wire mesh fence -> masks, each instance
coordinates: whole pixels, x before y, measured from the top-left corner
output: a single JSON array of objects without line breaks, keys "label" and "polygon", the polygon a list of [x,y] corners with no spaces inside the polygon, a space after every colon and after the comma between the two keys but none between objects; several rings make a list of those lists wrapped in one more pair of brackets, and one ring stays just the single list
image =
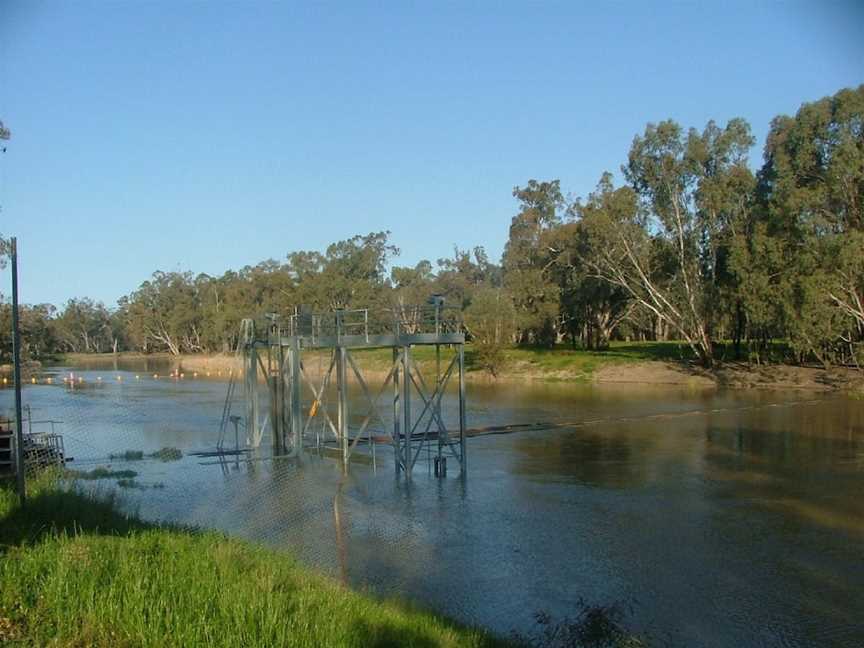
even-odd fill
[{"label": "wire mesh fence", "polygon": [[[352,434],[363,427],[367,438],[379,441],[356,452],[345,467],[323,414],[337,399],[335,384],[320,390],[304,389],[302,406],[306,415],[317,405],[320,411],[306,423],[316,428],[322,443],[307,446],[302,456],[289,458],[275,453],[266,423],[257,445],[247,434],[246,423],[239,415],[227,430],[220,429],[225,411],[244,412],[246,396],[239,390],[229,390],[228,372],[220,376],[168,368],[132,370],[108,367],[97,369],[63,369],[43,374],[25,387],[23,423],[26,479],[33,482],[47,468],[59,468],[62,486],[98,495],[111,495],[122,509],[150,521],[213,529],[285,549],[306,563],[347,581],[374,585],[386,593],[398,593],[402,580],[385,577],[369,567],[371,561],[394,573],[397,556],[413,562],[423,549],[415,536],[415,524],[405,517],[403,497],[413,486],[395,478],[393,450],[385,437],[393,427],[393,410],[383,405],[372,408],[359,392],[352,397],[349,424]],[[0,390],[0,461],[7,474],[14,470],[15,428],[12,389]],[[431,449],[418,459],[418,483],[459,494],[458,470],[444,487],[433,474]],[[310,382],[319,386],[328,358],[307,357]],[[443,401],[441,417],[453,426],[457,416],[456,397],[451,392]],[[368,375],[370,390],[384,378],[373,371]],[[255,386],[263,400],[267,396],[268,386],[263,379]]]}]

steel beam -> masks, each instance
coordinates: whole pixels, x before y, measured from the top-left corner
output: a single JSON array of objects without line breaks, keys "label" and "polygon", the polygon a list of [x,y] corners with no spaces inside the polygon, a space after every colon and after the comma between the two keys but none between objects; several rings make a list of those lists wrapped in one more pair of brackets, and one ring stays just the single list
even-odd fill
[{"label": "steel beam", "polygon": [[403,373],[402,380],[402,389],[403,435],[402,445],[404,456],[404,464],[406,473],[406,477],[410,478],[412,474],[413,464],[413,457],[411,451],[411,447],[413,431],[411,409],[411,396],[410,392],[411,376],[411,367],[410,346],[407,345],[402,348]]},{"label": "steel beam", "polygon": [[337,424],[342,453],[343,467],[347,471],[349,449],[348,401],[348,396],[346,348],[342,346],[336,348],[337,380],[338,403],[337,416]]},{"label": "steel beam", "polygon": [[[416,345],[455,344],[462,344],[465,340],[464,333],[422,333],[420,334],[403,334],[397,335],[391,334],[371,335],[311,336],[297,336],[301,342],[301,347],[305,349],[347,347],[345,348],[378,348],[401,347]],[[283,336],[280,343],[286,346],[290,345],[292,336]]]},{"label": "steel beam", "polygon": [[464,344],[460,344],[458,348],[459,392],[459,433],[460,455],[460,462],[461,474],[467,474],[466,439],[465,433],[466,429],[466,407],[464,365]]}]

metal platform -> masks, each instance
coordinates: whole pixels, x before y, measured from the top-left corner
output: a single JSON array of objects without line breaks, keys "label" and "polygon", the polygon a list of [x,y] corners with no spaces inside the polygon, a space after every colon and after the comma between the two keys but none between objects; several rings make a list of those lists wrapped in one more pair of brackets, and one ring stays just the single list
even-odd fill
[{"label": "metal platform", "polygon": [[[24,462],[25,471],[53,466],[63,466],[66,460],[63,436],[56,432],[56,427],[61,422],[52,420],[33,420],[28,407],[27,414],[22,423],[26,425],[27,430],[23,435],[22,457]],[[0,416],[0,475],[16,474],[17,470],[16,452],[14,428],[15,424],[13,419]]]},{"label": "metal platform", "polygon": [[[243,320],[238,351],[242,356],[247,444],[259,446],[269,426],[274,455],[300,457],[305,452],[337,449],[346,470],[354,452],[364,452],[376,462],[376,446],[385,443],[392,447],[396,471],[410,477],[418,460],[424,456],[440,477],[446,475],[446,458],[453,457],[464,475],[467,467],[466,454],[464,334],[460,311],[433,300],[430,304],[381,311],[359,310],[338,310],[327,313],[296,312],[285,321],[274,315],[262,322]],[[365,349],[392,349],[387,366],[376,375],[386,374],[382,383],[373,385],[374,372],[364,368],[354,352]],[[419,346],[434,347],[434,376],[425,377],[412,352]],[[449,420],[442,411],[442,399],[448,387],[455,382],[459,412]],[[223,418],[223,437],[230,414],[230,395],[235,387],[230,385]],[[391,401],[392,415],[383,416],[379,407],[383,400]],[[312,372],[309,360],[313,352],[320,365],[317,375]],[[261,398],[260,383],[266,384],[266,398]]]}]

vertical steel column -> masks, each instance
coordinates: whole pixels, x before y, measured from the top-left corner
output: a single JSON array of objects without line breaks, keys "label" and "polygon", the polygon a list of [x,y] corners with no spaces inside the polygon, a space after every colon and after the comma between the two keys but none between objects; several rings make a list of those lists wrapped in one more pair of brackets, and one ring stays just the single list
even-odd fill
[{"label": "vertical steel column", "polygon": [[281,375],[279,359],[279,350],[274,345],[271,331],[271,338],[268,345],[268,371],[267,382],[270,394],[270,410],[271,425],[273,436],[274,454],[279,455],[283,453],[284,447],[281,422],[281,394],[280,381]]},{"label": "vertical steel column", "polygon": [[12,283],[12,335],[13,357],[13,373],[16,423],[15,440],[16,481],[18,493],[21,503],[25,501],[26,495],[24,445],[23,438],[21,380],[18,287],[17,239],[12,237],[10,243]]},{"label": "vertical steel column", "polygon": [[405,457],[405,462],[406,477],[410,478],[412,473],[413,466],[412,441],[412,423],[410,401],[410,373],[411,367],[410,350],[410,346],[406,345],[403,349],[402,401],[404,436],[402,447]]},{"label": "vertical steel column", "polygon": [[251,445],[255,445],[258,438],[258,416],[259,408],[257,382],[257,351],[252,340],[247,349],[247,364],[246,369],[245,384],[247,396],[247,414],[246,418],[247,432],[247,436]]},{"label": "vertical steel column", "polygon": [[347,365],[346,350],[343,346],[336,347],[338,406],[337,419],[342,449],[343,469],[347,470],[349,450],[348,425],[348,393],[346,365]]},{"label": "vertical steel column", "polygon": [[293,438],[293,428],[291,418],[291,390],[290,361],[290,349],[286,351],[286,347],[282,344],[280,335],[280,345],[279,350],[280,364],[279,368],[281,389],[279,396],[281,404],[281,417],[280,424],[282,431],[283,445],[291,444],[289,452],[293,454],[295,448]]},{"label": "vertical steel column", "polygon": [[294,456],[301,456],[303,451],[303,425],[301,395],[301,378],[300,347],[299,338],[295,336],[292,339],[289,354],[291,382],[291,394],[290,399],[292,440],[294,445],[293,452]]},{"label": "vertical steel column", "polygon": [[[435,404],[438,421],[439,432],[437,436],[438,440],[438,450],[437,455],[439,462],[443,454],[443,448],[444,442],[442,438],[443,431],[440,428],[442,427],[441,406],[441,396],[439,392],[437,400]],[[441,358],[440,353],[440,344],[435,344],[436,354],[436,389],[433,395],[442,389],[440,363]],[[436,305],[436,334],[438,326],[438,308]]]},{"label": "vertical steel column", "polygon": [[398,352],[395,346],[392,351],[394,369],[393,376],[393,385],[394,389],[393,400],[393,438],[395,465],[395,469],[397,478],[402,468],[402,455],[400,433],[400,401],[399,362]]},{"label": "vertical steel column", "polygon": [[466,436],[465,438],[466,424],[465,396],[464,357],[464,344],[459,344],[458,350],[459,388],[459,431],[460,453],[461,460],[460,462],[461,472],[464,476],[467,473]]}]

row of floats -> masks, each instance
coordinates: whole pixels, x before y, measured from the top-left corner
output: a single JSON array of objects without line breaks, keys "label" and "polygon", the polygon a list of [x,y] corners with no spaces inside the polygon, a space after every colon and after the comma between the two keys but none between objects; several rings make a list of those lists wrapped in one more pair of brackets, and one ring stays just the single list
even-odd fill
[{"label": "row of floats", "polygon": [[[164,379],[182,380],[187,378],[187,373],[178,371],[173,371],[168,374],[161,374],[155,373],[151,375],[146,375],[136,374],[133,379],[137,381],[150,377],[155,380]],[[209,371],[203,372],[193,372],[188,376],[194,379],[201,377],[222,377],[223,374],[230,377],[234,371],[223,372],[221,370],[213,372]],[[82,376],[71,373],[67,376],[63,376],[62,383],[69,385],[83,384],[87,380]],[[32,384],[45,384],[50,385],[56,382],[55,377],[50,376],[42,378],[31,377],[29,381]],[[0,381],[4,386],[15,382],[4,376]],[[117,375],[113,377],[116,382],[123,382],[125,376]],[[104,382],[102,376],[97,376],[94,381],[98,383]]]}]

